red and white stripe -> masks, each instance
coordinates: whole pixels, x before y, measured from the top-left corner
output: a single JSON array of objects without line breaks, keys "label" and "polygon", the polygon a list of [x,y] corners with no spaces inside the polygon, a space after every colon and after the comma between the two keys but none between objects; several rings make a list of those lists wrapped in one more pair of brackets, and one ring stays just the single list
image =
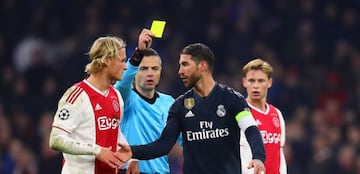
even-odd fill
[{"label": "red and white stripe", "polygon": [[81,87],[77,86],[70,94],[66,99],[66,103],[67,102],[71,104],[73,104],[76,100],[83,90]]}]

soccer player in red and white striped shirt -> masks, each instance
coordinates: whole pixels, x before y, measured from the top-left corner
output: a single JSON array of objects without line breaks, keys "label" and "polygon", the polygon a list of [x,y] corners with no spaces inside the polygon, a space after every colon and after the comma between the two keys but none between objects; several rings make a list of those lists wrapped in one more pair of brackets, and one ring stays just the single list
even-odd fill
[{"label": "soccer player in red and white striped shirt", "polygon": [[[267,98],[268,90],[272,85],[272,80],[273,68],[269,63],[261,59],[254,59],[246,64],[243,68],[243,85],[246,89],[247,93],[247,97],[246,99],[251,109],[251,112],[256,122],[262,136],[266,154],[265,164],[266,174],[286,174],[287,170],[286,163],[283,151],[283,147],[285,142],[285,123],[281,112],[278,108],[266,102]],[[247,168],[248,161],[250,161],[252,157],[250,147],[246,141],[245,136],[241,136],[240,143],[242,147],[241,150],[242,172],[244,174],[253,174],[252,170]]]},{"label": "soccer player in red and white striped shirt", "polygon": [[[127,69],[126,64],[126,45],[123,39],[109,36],[98,38],[93,44],[90,50],[89,54],[91,62],[87,64],[85,70],[89,75],[89,77],[80,82],[75,84],[66,91],[58,103],[58,108],[54,120],[49,142],[51,148],[62,152],[64,158],[62,170],[62,174],[78,173],[97,174],[117,174],[118,168],[124,166],[125,161],[121,161],[119,154],[119,143],[123,143],[128,144],[119,128],[119,124],[123,116],[124,104],[122,96],[112,85],[115,82],[122,79],[123,72]],[[152,38],[151,31],[144,29],[139,38],[139,44],[145,47],[150,45]]]}]

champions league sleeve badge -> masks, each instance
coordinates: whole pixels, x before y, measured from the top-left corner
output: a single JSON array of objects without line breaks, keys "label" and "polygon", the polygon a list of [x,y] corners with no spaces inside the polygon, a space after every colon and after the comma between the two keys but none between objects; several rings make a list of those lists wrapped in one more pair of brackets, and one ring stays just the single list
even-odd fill
[{"label": "champions league sleeve badge", "polygon": [[224,105],[220,105],[222,104],[218,105],[217,110],[216,112],[219,117],[224,117],[226,115],[226,111],[224,107]]},{"label": "champions league sleeve badge", "polygon": [[70,113],[68,109],[64,108],[60,110],[58,115],[59,119],[63,120],[67,120],[70,116]]}]

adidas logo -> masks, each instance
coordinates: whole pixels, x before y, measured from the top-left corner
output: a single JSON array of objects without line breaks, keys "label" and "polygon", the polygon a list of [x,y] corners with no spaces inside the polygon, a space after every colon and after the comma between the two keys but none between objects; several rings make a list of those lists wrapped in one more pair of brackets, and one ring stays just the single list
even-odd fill
[{"label": "adidas logo", "polygon": [[194,117],[195,115],[190,111],[192,110],[188,111],[186,115],[185,114],[185,118],[188,117]]},{"label": "adidas logo", "polygon": [[97,103],[95,107],[95,111],[100,110],[103,108]]}]

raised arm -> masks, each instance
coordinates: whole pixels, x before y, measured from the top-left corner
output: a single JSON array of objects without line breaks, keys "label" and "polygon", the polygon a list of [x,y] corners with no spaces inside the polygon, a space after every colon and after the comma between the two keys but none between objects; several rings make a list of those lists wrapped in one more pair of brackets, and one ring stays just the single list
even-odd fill
[{"label": "raised arm", "polygon": [[152,42],[153,33],[149,30],[147,29],[143,29],[139,36],[138,40],[138,44],[135,50],[132,55],[129,59],[127,63],[128,70],[124,71],[123,77],[121,81],[117,81],[114,85],[115,88],[120,91],[125,102],[128,98],[131,90],[134,78],[139,68],[138,67],[143,57],[142,51],[150,47]]}]

